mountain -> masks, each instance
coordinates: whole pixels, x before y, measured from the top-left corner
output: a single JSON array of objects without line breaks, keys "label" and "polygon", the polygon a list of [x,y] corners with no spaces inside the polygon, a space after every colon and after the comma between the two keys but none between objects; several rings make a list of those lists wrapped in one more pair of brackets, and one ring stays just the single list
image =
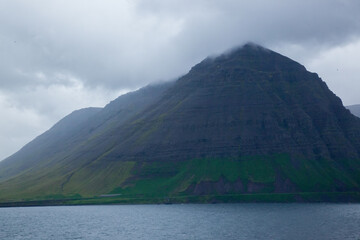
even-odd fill
[{"label": "mountain", "polygon": [[38,162],[42,158],[51,158],[55,154],[68,147],[72,144],[72,138],[74,131],[77,131],[85,121],[98,113],[102,109],[98,108],[88,108],[75,111],[56,124],[49,130],[35,139],[9,158],[1,162],[0,175],[0,180],[10,177],[30,168]]},{"label": "mountain", "polygon": [[360,104],[356,104],[358,105],[354,105],[346,106],[347,110],[348,108],[352,114],[358,117],[360,117]]},{"label": "mountain", "polygon": [[[128,93],[119,97],[103,108],[88,108],[75,111],[61,120],[45,133],[39,136],[25,146],[15,154],[0,162],[0,183],[19,175],[20,178],[30,172],[32,177],[36,178],[57,165],[59,161],[66,159],[70,152],[74,151],[81,146],[86,144],[86,142],[110,128],[120,125],[127,120],[141,111],[159,98],[164,91],[174,83],[168,82],[160,84],[150,85],[133,92]],[[24,179],[25,185],[21,181],[18,185],[26,186],[33,184],[36,188],[36,183],[29,181],[29,185],[25,176]],[[50,180],[43,180],[50,183],[51,184]],[[0,198],[6,194],[0,194]],[[10,193],[8,189],[5,193]],[[30,191],[33,190],[26,188]]]},{"label": "mountain", "polygon": [[[175,82],[144,89],[122,96],[102,109],[89,109],[78,112],[81,117],[76,118],[74,113],[64,119],[47,132],[30,143],[17,153],[0,163],[0,201],[77,198],[92,202],[104,202],[105,196],[121,201],[149,200],[153,202],[168,199],[179,201],[268,201],[317,201],[359,200],[360,180],[360,119],[354,116],[342,104],[341,100],[331,92],[317,74],[309,72],[300,64],[286,57],[257,45],[248,44],[215,58],[208,58],[195,66],[185,75]],[[66,130],[58,132],[59,127],[64,126]],[[73,118],[69,125],[65,124]]]},{"label": "mountain", "polygon": [[35,165],[40,164],[44,161],[47,165],[52,158],[56,159],[61,158],[72,148],[83,143],[110,127],[120,125],[128,119],[142,110],[159,97],[165,89],[167,89],[172,83],[171,82],[161,84],[151,85],[130,93],[121,96],[103,108],[88,108],[75,111],[57,123],[49,130],[35,139],[18,152],[1,162],[0,169],[0,180],[13,176]]}]

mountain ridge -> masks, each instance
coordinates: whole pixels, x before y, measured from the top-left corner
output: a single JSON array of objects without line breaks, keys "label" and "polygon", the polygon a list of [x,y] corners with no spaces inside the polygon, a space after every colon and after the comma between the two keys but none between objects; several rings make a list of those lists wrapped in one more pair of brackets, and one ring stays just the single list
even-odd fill
[{"label": "mountain ridge", "polygon": [[[94,135],[98,132],[104,131],[107,127],[115,122],[119,124],[138,112],[150,102],[158,96],[165,89],[173,83],[169,82],[166,83],[149,85],[136,91],[125,94],[112,101],[103,108],[86,108],[77,110],[68,115],[55,124],[52,128],[42,134],[26,145],[16,153],[0,162],[0,180],[3,179],[8,178],[20,173],[22,169],[17,169],[13,166],[9,170],[8,165],[14,165],[14,162],[20,161],[20,164],[24,164],[21,161],[26,156],[36,155],[38,153],[33,153],[34,145],[39,148],[39,151],[43,153],[47,151],[47,148],[57,149],[60,152],[64,150],[58,148],[56,141],[64,141],[60,147],[66,150],[64,154],[68,154],[66,148],[70,145],[79,145],[88,138]],[[80,126],[84,122],[87,121],[87,126]],[[34,161],[30,161],[26,164],[34,164]],[[16,155],[23,153],[23,155],[19,157]],[[36,160],[36,156],[34,156],[32,160]]]}]

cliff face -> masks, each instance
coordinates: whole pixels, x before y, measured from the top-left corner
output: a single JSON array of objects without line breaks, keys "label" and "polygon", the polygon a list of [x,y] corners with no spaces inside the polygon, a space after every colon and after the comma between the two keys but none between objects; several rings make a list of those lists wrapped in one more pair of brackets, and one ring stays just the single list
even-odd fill
[{"label": "cliff face", "polygon": [[[244,155],[257,155],[283,153],[310,158],[358,158],[360,146],[359,137],[359,121],[350,114],[342,105],[341,100],[334,95],[317,75],[309,72],[301,65],[280,55],[258,46],[247,45],[235,52],[212,59],[207,59],[193,68],[189,73],[178,81],[173,88],[169,89],[158,103],[127,125],[126,130],[118,132],[120,136],[128,136],[125,141],[115,147],[107,157],[116,158],[120,155],[138,160],[164,159],[185,159],[197,157],[236,157]],[[123,140],[115,137],[119,141]]]},{"label": "cliff face", "polygon": [[[341,100],[332,93],[317,74],[308,72],[302,65],[272,51],[253,44],[248,44],[240,48],[215,58],[208,58],[192,68],[190,72],[172,84],[163,87],[140,104],[136,105],[136,110],[122,118],[123,111],[118,111],[120,105],[111,104],[111,114],[100,111],[83,123],[89,129],[73,132],[81,140],[62,149],[63,154],[50,156],[42,159],[51,158],[52,165],[40,164],[0,182],[0,194],[8,189],[8,198],[21,196],[42,197],[57,194],[68,196],[79,194],[83,196],[94,196],[108,193],[142,197],[217,194],[317,192],[360,191],[360,120],[343,107]],[[128,111],[132,110],[131,103],[137,101],[136,97],[126,101]],[[91,129],[92,134],[83,134]],[[6,160],[10,167],[12,161]]]}]

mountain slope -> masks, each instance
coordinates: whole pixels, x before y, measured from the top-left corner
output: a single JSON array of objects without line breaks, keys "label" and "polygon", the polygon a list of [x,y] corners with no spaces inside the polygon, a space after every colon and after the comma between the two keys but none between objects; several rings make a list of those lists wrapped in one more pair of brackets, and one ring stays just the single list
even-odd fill
[{"label": "mountain slope", "polygon": [[352,114],[358,117],[360,117],[360,104],[355,105],[347,106],[345,107],[350,110]]},{"label": "mountain slope", "polygon": [[186,154],[196,157],[213,157],[230,156],[277,153],[282,151],[310,158],[318,157],[333,158],[359,158],[359,121],[349,114],[342,105],[341,100],[331,93],[324,82],[315,74],[307,72],[304,67],[280,55],[261,48],[249,45],[230,55],[226,55],[213,59],[208,59],[195,67],[172,88],[154,108],[148,109],[140,117],[132,121],[126,129],[118,132],[120,136],[128,135],[127,140],[116,146],[108,157],[118,157],[120,153],[128,158],[137,156],[140,160],[143,154],[148,154],[145,159],[154,158],[188,158]]},{"label": "mountain slope", "polygon": [[160,84],[152,85],[142,88],[134,92],[128,93],[119,97],[103,108],[92,108],[82,109],[74,112],[62,119],[49,130],[32,141],[15,154],[0,162],[0,180],[4,180],[21,173],[23,171],[28,171],[32,168],[39,168],[39,166],[44,165],[47,167],[54,164],[59,160],[65,157],[74,149],[103,131],[114,126],[119,126],[131,117],[135,115],[156,100],[172,83],[170,82]]},{"label": "mountain slope", "polygon": [[[254,194],[337,192],[360,191],[360,120],[343,107],[341,100],[333,94],[317,75],[309,72],[301,65],[277,53],[253,44],[248,44],[240,48],[216,58],[208,58],[194,67],[184,76],[167,88],[136,111],[124,118],[116,113],[110,122],[102,110],[86,123],[90,126],[97,126],[91,135],[79,134],[85,138],[76,147],[64,148],[65,155],[55,155],[51,161],[52,165],[38,165],[13,177],[0,181],[0,194],[4,199],[35,198],[77,196],[89,197],[107,194],[120,194],[124,197],[140,197],[145,198],[179,196]],[[115,113],[120,106],[113,106],[111,113]],[[135,98],[126,103],[130,107]]]},{"label": "mountain slope", "polygon": [[58,152],[55,148],[60,145],[60,148],[65,148],[69,146],[64,144],[64,140],[68,140],[82,123],[96,114],[102,109],[98,108],[88,108],[75,111],[60,121],[56,124],[50,129],[43,134],[36,138],[24,147],[19,151],[10,157],[1,162],[0,173],[0,179],[4,179],[17,174],[24,170],[31,168],[40,158],[48,158],[57,153]]}]

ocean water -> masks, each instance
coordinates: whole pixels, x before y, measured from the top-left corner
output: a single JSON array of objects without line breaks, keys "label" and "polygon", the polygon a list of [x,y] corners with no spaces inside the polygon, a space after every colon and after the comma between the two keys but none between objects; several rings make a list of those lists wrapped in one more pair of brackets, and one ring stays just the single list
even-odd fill
[{"label": "ocean water", "polygon": [[33,240],[44,239],[97,239],[144,239],[149,240],[168,239],[207,239],[258,239],[263,240],[282,239],[286,240],[297,239],[301,240],[312,239],[337,239],[342,240],[349,239],[360,240],[360,204],[195,204],[175,205],[120,205],[86,206],[37,207],[15,208],[0,208],[0,240],[29,239]]}]

